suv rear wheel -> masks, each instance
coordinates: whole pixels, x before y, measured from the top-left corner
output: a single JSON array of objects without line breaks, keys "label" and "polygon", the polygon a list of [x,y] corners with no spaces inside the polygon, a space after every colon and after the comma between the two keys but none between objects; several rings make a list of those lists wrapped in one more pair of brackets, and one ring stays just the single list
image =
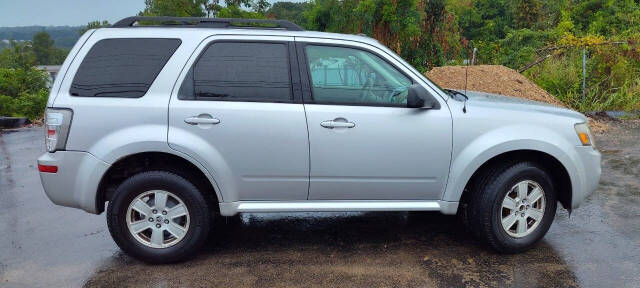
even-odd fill
[{"label": "suv rear wheel", "polygon": [[551,178],[546,171],[539,164],[532,162],[520,162],[493,166],[477,179],[471,192],[467,208],[467,222],[471,231],[481,240],[500,252],[507,253],[519,253],[529,249],[547,233],[555,216],[557,201]]},{"label": "suv rear wheel", "polygon": [[110,233],[120,248],[129,254],[143,261],[153,263],[169,263],[179,261],[192,256],[203,244],[209,232],[211,216],[206,200],[194,184],[182,177],[172,173],[163,171],[150,171],[137,174],[124,181],[116,190],[113,198],[108,206],[107,219]]}]

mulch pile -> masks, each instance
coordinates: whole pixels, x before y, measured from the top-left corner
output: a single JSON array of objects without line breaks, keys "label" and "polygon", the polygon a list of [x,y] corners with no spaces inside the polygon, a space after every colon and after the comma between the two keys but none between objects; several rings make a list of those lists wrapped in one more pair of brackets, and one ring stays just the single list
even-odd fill
[{"label": "mulch pile", "polygon": [[[467,90],[497,94],[522,98],[530,100],[542,102],[564,107],[566,106],[555,97],[516,71],[507,67],[499,65],[476,65],[474,66],[450,66],[436,67],[424,74],[430,79],[443,88],[461,90],[465,90],[465,72],[467,79]],[[595,132],[602,132],[606,130],[608,126],[604,120],[589,118],[591,130]]]}]

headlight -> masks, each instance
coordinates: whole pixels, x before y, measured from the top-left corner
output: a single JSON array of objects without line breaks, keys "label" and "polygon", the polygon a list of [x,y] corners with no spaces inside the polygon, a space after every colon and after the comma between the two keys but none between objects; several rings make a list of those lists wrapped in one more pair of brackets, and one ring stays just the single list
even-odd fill
[{"label": "headlight", "polygon": [[575,124],[575,130],[579,139],[580,143],[584,146],[595,146],[592,140],[592,136],[591,134],[587,123],[578,123],[580,124]]}]

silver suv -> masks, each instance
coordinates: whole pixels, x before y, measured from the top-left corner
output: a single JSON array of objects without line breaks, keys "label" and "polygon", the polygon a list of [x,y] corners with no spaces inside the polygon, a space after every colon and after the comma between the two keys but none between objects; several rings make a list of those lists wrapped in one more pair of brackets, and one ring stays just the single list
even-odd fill
[{"label": "silver suv", "polygon": [[54,203],[100,214],[107,208],[107,222],[114,241],[128,254],[151,263],[165,263],[181,260],[199,251],[216,219],[245,212],[384,211],[438,211],[448,215],[458,214],[477,238],[500,252],[515,253],[531,248],[549,230],[559,201],[565,209],[575,209],[598,185],[600,173],[600,153],[595,149],[584,115],[562,108],[502,96],[441,89],[383,45],[368,37],[305,31],[287,21],[269,20],[129,17],[108,28],[90,30],[81,37],[65,61],[51,91],[46,110],[46,153],[37,160],[44,191]]}]

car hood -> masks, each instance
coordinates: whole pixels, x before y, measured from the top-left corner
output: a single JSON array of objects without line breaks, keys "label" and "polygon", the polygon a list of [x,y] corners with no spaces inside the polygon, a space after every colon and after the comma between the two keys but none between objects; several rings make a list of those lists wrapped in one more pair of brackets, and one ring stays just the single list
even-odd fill
[{"label": "car hood", "polygon": [[[466,94],[469,99],[467,102],[467,106],[471,107],[476,106],[489,107],[498,109],[521,110],[532,112],[537,112],[573,118],[582,121],[586,121],[586,117],[582,114],[578,112],[562,107],[551,104],[530,100],[514,97],[496,94],[474,91],[467,91]],[[464,91],[460,91],[460,92],[464,93]]]}]

